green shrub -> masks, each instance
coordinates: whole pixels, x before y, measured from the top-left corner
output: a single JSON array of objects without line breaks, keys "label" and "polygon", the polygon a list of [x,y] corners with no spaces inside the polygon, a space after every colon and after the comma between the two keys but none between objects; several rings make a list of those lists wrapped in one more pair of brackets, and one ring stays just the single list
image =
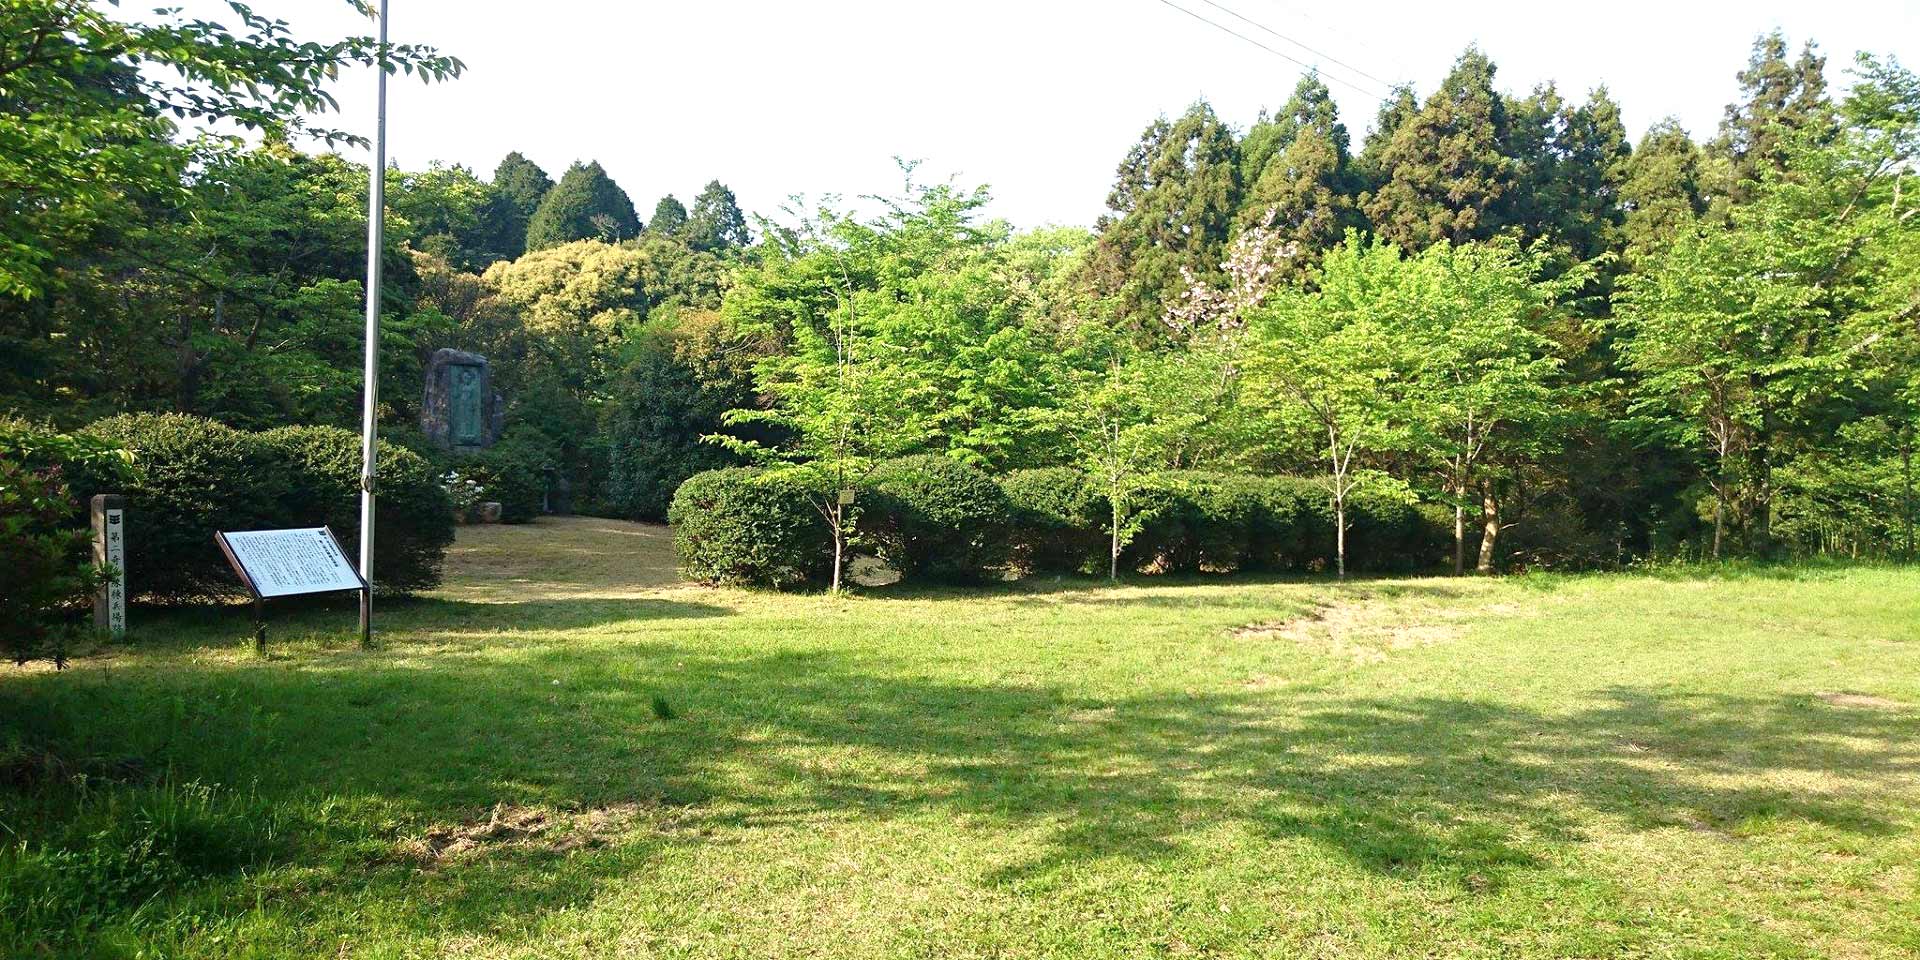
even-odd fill
[{"label": "green shrub", "polygon": [[692,581],[718,585],[748,585],[786,588],[825,580],[831,571],[831,539],[827,526],[802,489],[792,482],[776,480],[752,468],[729,468],[698,473],[679,486],[669,511],[681,572]]},{"label": "green shrub", "polygon": [[87,530],[71,526],[71,497],[58,468],[30,469],[0,449],[0,652],[19,665],[35,659],[51,659],[58,668],[65,665],[69,641],[77,633],[87,604],[101,579],[90,559]]},{"label": "green shrub", "polygon": [[1424,570],[1439,564],[1449,553],[1451,541],[1451,526],[1443,526],[1394,493],[1369,491],[1362,489],[1349,498],[1348,567],[1350,571],[1400,573]]},{"label": "green shrub", "polygon": [[502,506],[502,523],[524,523],[532,521],[542,513],[545,504],[550,469],[556,465],[556,445],[538,430],[523,429],[510,432],[490,448],[459,462],[455,467],[463,474],[477,480],[484,488],[481,500],[500,502]]},{"label": "green shrub", "polygon": [[1083,572],[1096,566],[1104,569],[1108,540],[1103,528],[1107,520],[1103,499],[1093,490],[1087,476],[1074,468],[1057,467],[1014,471],[1000,478],[1000,486],[1009,506],[1008,540],[1013,566],[1024,573],[1041,572],[1064,573]]},{"label": "green shrub", "polygon": [[867,500],[860,509],[861,540],[882,560],[901,574],[902,579],[938,583],[977,583],[989,578],[1008,561],[1007,529],[1011,508],[999,485],[980,470],[943,455],[919,455],[882,463],[869,478]]},{"label": "green shrub", "polygon": [[[131,414],[99,421],[84,432],[120,444],[134,456],[134,477],[120,482],[97,480],[79,494],[123,492],[128,498],[127,584],[129,593],[160,601],[179,601],[233,595],[241,586],[214,542],[214,532],[327,525],[350,546],[358,536],[360,438],[350,430],[322,427],[289,427],[251,435],[202,418],[171,414]],[[380,447],[375,572],[380,587],[404,592],[431,587],[438,583],[443,552],[451,542],[451,506],[430,465],[415,453],[383,442]]]},{"label": "green shrub", "polygon": [[1312,479],[1283,476],[1253,478],[1259,490],[1260,504],[1247,539],[1246,569],[1287,573],[1315,572],[1332,567],[1334,550],[1333,525],[1333,504],[1325,486]]},{"label": "green shrub", "polygon": [[1132,484],[1128,494],[1130,506],[1136,511],[1138,531],[1122,552],[1122,564],[1131,569],[1146,569],[1158,572],[1226,572],[1240,569],[1249,553],[1251,537],[1260,506],[1260,485],[1257,478],[1197,471],[1169,471],[1142,476]]},{"label": "green shrub", "polygon": [[[1324,485],[1313,479],[1284,475],[1267,477],[1198,471],[1168,471],[1139,477],[1129,489],[1130,504],[1137,516],[1138,531],[1121,554],[1123,568],[1156,572],[1228,572],[1232,571],[1317,572],[1333,568],[1337,546],[1332,506]],[[1405,572],[1429,567],[1440,560],[1448,533],[1397,495],[1360,491],[1348,499],[1348,570],[1362,572]],[[1097,509],[1103,521],[1107,498],[1096,494]]]},{"label": "green shrub", "polygon": [[[444,551],[454,541],[452,504],[429,462],[410,450],[381,441],[378,448],[374,573],[380,587],[405,592],[428,589],[439,584]],[[361,467],[361,438],[357,433],[337,427],[281,427],[258,435],[264,452],[285,479],[281,521],[287,527],[328,525],[351,552],[359,536],[359,475]]]},{"label": "green shrub", "polygon": [[124,493],[127,497],[127,589],[129,594],[164,600],[184,600],[229,595],[240,587],[213,538],[214,531],[260,529],[280,527],[292,479],[285,465],[264,454],[259,438],[205,418],[174,414],[130,414],[105,419],[87,427],[84,433],[113,442],[134,453],[137,475],[114,489],[75,489],[82,501],[95,493]]}]

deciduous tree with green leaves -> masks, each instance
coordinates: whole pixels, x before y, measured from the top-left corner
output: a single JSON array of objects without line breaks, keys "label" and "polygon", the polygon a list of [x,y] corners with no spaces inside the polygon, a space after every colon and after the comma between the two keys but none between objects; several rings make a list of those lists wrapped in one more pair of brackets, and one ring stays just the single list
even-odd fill
[{"label": "deciduous tree with green leaves", "polygon": [[1519,464],[1553,446],[1570,406],[1555,342],[1543,333],[1556,297],[1585,281],[1584,270],[1547,282],[1536,279],[1544,268],[1541,256],[1508,240],[1459,246],[1437,245],[1400,265],[1410,282],[1376,288],[1406,294],[1406,301],[1378,311],[1403,327],[1397,334],[1407,339],[1406,404],[1414,451],[1439,469],[1443,497],[1454,509],[1454,573],[1465,572],[1465,516],[1470,507],[1479,509],[1482,533],[1476,570],[1492,573],[1498,559],[1498,539],[1505,526],[1502,486]]},{"label": "deciduous tree with green leaves", "polygon": [[1380,482],[1399,486],[1376,468],[1379,457],[1404,445],[1406,417],[1401,372],[1405,350],[1391,312],[1405,301],[1401,255],[1389,244],[1350,234],[1347,241],[1327,254],[1313,291],[1283,290],[1250,312],[1245,401],[1259,415],[1267,443],[1282,447],[1301,437],[1313,437],[1325,456],[1323,476],[1334,513],[1336,536],[1336,572],[1344,578],[1346,566],[1347,503],[1362,483]]},{"label": "deciduous tree with green leaves", "polygon": [[[138,23],[112,17],[113,0],[104,5],[73,0],[12,0],[0,8],[0,296],[32,298],[57,281],[56,264],[97,229],[137,214],[135,204],[144,201],[173,206],[184,202],[189,170],[245,151],[244,139],[218,131],[226,124],[287,139],[301,133],[327,143],[362,143],[360,137],[310,121],[338,108],[328,86],[340,70],[358,65],[414,74],[431,81],[458,76],[462,62],[421,44],[380,44],[375,37],[358,36],[323,42],[296,40],[287,22],[260,15],[243,3],[229,3],[233,26],[164,9]],[[185,121],[203,130],[183,137],[177,124]],[[366,0],[345,0],[361,12],[372,12]]]}]

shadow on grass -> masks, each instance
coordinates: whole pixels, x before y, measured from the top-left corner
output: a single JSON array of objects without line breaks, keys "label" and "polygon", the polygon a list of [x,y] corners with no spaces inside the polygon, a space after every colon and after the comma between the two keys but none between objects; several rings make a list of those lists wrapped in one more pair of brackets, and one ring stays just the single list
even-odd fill
[{"label": "shadow on grass", "polygon": [[[1211,827],[1312,843],[1364,872],[1487,891],[1516,872],[1540,868],[1540,845],[1578,843],[1595,814],[1644,830],[1677,827],[1735,837],[1790,821],[1868,837],[1897,829],[1871,793],[1920,771],[1920,719],[1908,711],[1840,708],[1811,697],[1712,696],[1641,687],[1615,687],[1598,703],[1563,714],[1466,699],[1236,691],[1087,701],[1059,685],[945,682],[872,657],[820,651],[722,655],[693,644],[647,640],[585,649],[533,648],[520,658],[400,663],[375,654],[345,658],[323,670],[186,665],[145,675],[20,677],[0,704],[0,729],[90,755],[140,756],[182,780],[243,784],[271,802],[346,813],[310,816],[314,841],[299,845],[299,896],[379,897],[414,930],[483,934],[587,902],[604,883],[644,874],[653,855],[720,830],[774,829],[828,814],[873,819],[929,815],[977,831],[1041,832],[1040,854],[994,873],[996,883],[1043,882],[1076,864],[1114,860],[1146,865],[1184,857]],[[674,830],[652,820],[611,847],[565,853],[502,846],[425,870],[394,861],[392,850],[428,825],[472,821],[497,803],[584,810],[623,803],[673,813]],[[17,835],[63,816],[60,802],[0,796]],[[1863,789],[1820,794],[1771,786],[1770,775],[1812,770]],[[561,625],[648,618],[629,602],[574,615],[545,610]],[[235,917],[257,907],[233,877],[203,877],[209,889],[231,885],[214,914]],[[432,618],[467,616],[467,605],[433,601]],[[724,614],[725,610],[659,610],[653,619]],[[652,698],[671,702],[677,718],[660,719]],[[863,758],[823,768],[821,756]]]},{"label": "shadow on grass", "polygon": [[[652,598],[580,599],[528,601],[482,601],[424,597],[379,598],[375,610],[375,631],[447,636],[466,633],[571,631],[630,624],[723,617],[735,612],[730,608],[710,603]],[[255,614],[250,603],[227,603],[133,609],[129,618],[133,626],[128,643],[150,649],[222,648],[251,642]],[[322,640],[325,645],[351,645],[358,640],[358,598],[350,594],[268,600],[263,608],[270,642]]]}]

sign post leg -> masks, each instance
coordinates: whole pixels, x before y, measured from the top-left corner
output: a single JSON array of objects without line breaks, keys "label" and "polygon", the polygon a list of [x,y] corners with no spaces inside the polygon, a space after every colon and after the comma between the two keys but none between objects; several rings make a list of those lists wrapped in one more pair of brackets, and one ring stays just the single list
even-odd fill
[{"label": "sign post leg", "polygon": [[257,655],[264,655],[266,651],[266,626],[263,600],[255,598],[252,604],[255,622],[254,637],[254,649]]},{"label": "sign post leg", "polygon": [[372,645],[371,636],[371,615],[372,611],[371,594],[371,587],[360,590],[360,644],[363,649],[371,649]]}]

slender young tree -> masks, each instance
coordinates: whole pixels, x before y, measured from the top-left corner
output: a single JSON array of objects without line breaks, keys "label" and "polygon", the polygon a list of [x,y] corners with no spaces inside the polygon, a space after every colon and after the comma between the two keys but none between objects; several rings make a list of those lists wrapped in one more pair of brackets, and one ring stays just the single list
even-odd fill
[{"label": "slender young tree", "polygon": [[1390,245],[1350,234],[1347,242],[1327,254],[1314,291],[1285,290],[1249,314],[1248,393],[1269,434],[1315,436],[1325,458],[1324,478],[1334,516],[1336,572],[1343,579],[1346,571],[1347,508],[1350,497],[1361,485],[1384,477],[1371,467],[1374,460],[1400,445],[1404,422],[1398,380],[1401,351],[1388,310],[1406,299],[1392,288],[1405,280],[1399,252]]}]

